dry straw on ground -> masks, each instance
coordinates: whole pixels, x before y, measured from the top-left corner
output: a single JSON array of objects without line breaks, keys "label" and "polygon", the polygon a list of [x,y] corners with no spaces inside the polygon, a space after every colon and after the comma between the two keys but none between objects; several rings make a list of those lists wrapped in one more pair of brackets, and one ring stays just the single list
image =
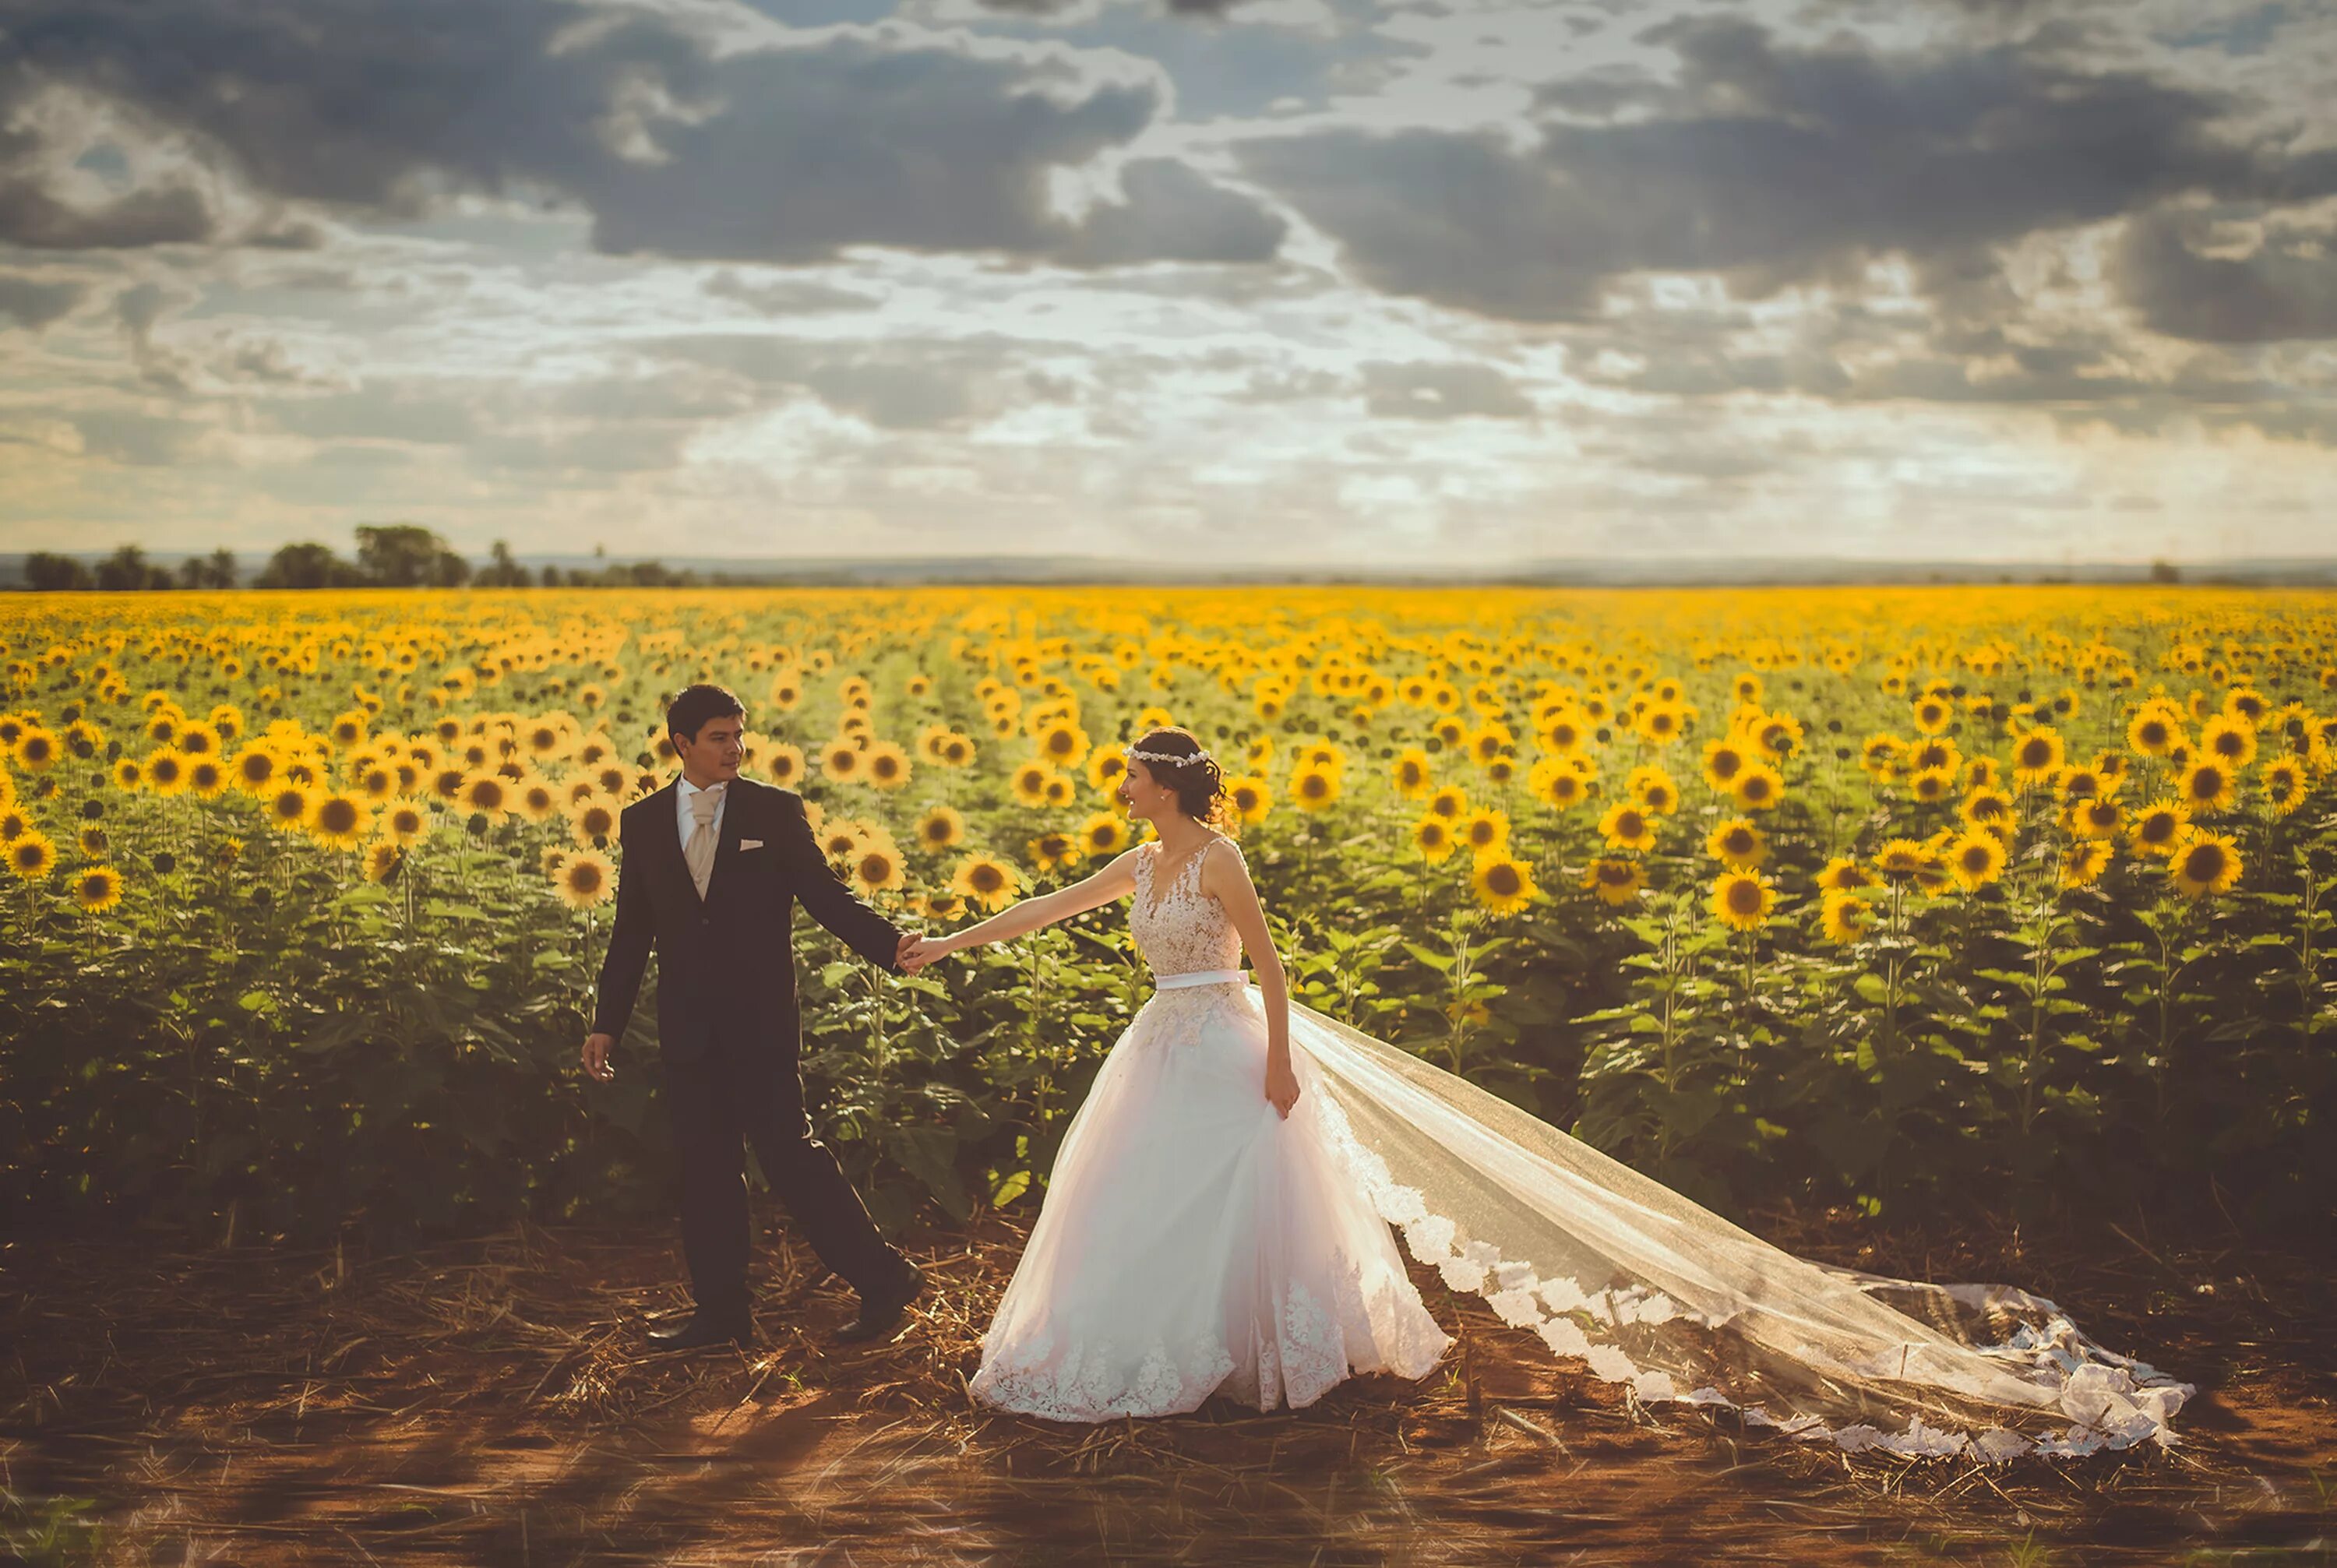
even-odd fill
[{"label": "dry straw on ground", "polygon": [[643,1325],[684,1302],[665,1231],[533,1229],[383,1258],[249,1248],[183,1253],[137,1242],[15,1243],[6,1251],[5,1451],[11,1540],[99,1561],[545,1561],[1451,1563],[1588,1561],[1858,1562],[1882,1553],[2009,1561],[2066,1547],[2098,1561],[2184,1546],[2220,1553],[2327,1539],[2326,1486],[2337,1448],[2324,1264],[2103,1231],[2092,1242],[1960,1234],[1856,1240],[1845,1221],[1804,1226],[1774,1214],[1760,1228],[1788,1248],[1895,1273],[2014,1280],[2062,1300],[2104,1340],[2204,1385],[2178,1424],[2185,1446],[2060,1465],[1925,1464],[1788,1442],[1684,1406],[1646,1410],[1419,1271],[1423,1294],[1459,1342],[1443,1369],[1420,1384],[1359,1377],[1309,1409],[1261,1416],[1219,1400],[1191,1417],[1073,1427],[981,1410],[965,1395],[983,1326],[1019,1251],[1020,1230],[1001,1218],[915,1246],[937,1286],[893,1343],[863,1349],[829,1342],[852,1298],[781,1235],[763,1249],[757,1347],[650,1355]]}]

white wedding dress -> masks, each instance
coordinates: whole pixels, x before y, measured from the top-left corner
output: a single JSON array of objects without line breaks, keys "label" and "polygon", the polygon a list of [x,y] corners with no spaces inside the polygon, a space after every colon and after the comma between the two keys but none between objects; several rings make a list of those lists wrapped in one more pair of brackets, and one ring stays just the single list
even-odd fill
[{"label": "white wedding dress", "polygon": [[1648,1406],[1669,1401],[1727,1411],[1745,1425],[1846,1449],[1992,1463],[2176,1442],[2170,1421],[2195,1389],[2092,1341],[2054,1301],[2007,1286],[1907,1280],[1796,1258],[1459,1076],[1295,1001],[1289,1004],[1291,1058],[1302,1095],[1286,1122],[1263,1095],[1266,1028],[1261,997],[1237,969],[1241,946],[1221,906],[1198,888],[1198,853],[1157,898],[1149,882],[1158,843],[1139,850],[1130,929],[1158,987],[1112,1047],[1062,1142],[1040,1217],[987,1333],[970,1393],[988,1406],[1074,1422],[1190,1411],[1219,1389],[1260,1410],[1308,1405],[1355,1369],[1424,1377],[1451,1344],[1406,1275],[1390,1229],[1452,1289],[1479,1295],[1501,1320]]},{"label": "white wedding dress", "polygon": [[1291,1052],[1301,1094],[1286,1121],[1264,1095],[1267,1027],[1259,998],[1240,971],[1241,944],[1222,906],[1198,887],[1203,850],[1192,854],[1167,889],[1151,887],[1158,841],[1139,849],[1129,929],[1159,986],[1110,1049],[1061,1145],[1041,1210],[988,1331],[970,1393],[985,1405],[1061,1420],[1087,1422],[1192,1411],[1219,1390],[1257,1410],[1310,1406],[1353,1371],[1390,1371],[1415,1379],[1433,1370],[1450,1343],[1409,1279],[1389,1228],[1335,1145],[1324,1083],[1303,1052]]}]

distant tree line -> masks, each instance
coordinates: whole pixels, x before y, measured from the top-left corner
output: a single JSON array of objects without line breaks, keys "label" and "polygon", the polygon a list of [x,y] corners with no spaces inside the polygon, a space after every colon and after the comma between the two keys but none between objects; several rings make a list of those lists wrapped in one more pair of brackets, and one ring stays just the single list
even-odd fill
[{"label": "distant tree line", "polygon": [[[346,560],[323,543],[309,541],[287,544],[277,550],[251,585],[259,588],[303,589],[371,587],[689,586],[700,581],[696,572],[670,570],[655,560],[567,570],[547,564],[534,574],[514,559],[505,541],[493,542],[490,563],[476,569],[434,531],[415,524],[396,524],[356,527],[357,558]],[[233,588],[239,580],[237,558],[225,548],[182,561],[174,572],[147,559],[142,546],[125,544],[93,569],[75,556],[48,552],[31,553],[24,563],[25,585],[35,591],[131,591]]]}]

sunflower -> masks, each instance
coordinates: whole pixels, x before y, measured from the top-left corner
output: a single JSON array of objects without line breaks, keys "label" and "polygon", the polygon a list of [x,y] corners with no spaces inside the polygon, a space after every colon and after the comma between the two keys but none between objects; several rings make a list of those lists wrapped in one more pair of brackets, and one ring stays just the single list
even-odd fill
[{"label": "sunflower", "polygon": [[151,752],[144,760],[144,776],[147,786],[158,796],[176,796],[188,787],[188,759],[174,748],[166,744]]},{"label": "sunflower", "polygon": [[2278,816],[2287,816],[2299,809],[2307,796],[2307,784],[2304,768],[2295,758],[2283,757],[2269,761],[2262,771],[2262,783],[2266,805]]},{"label": "sunflower", "polygon": [[1745,747],[1735,738],[1723,738],[1706,742],[1702,776],[1715,792],[1729,792],[1750,760]]},{"label": "sunflower", "polygon": [[110,846],[110,838],[104,828],[92,822],[83,827],[76,836],[78,848],[84,858],[96,859],[106,854]]},{"label": "sunflower", "polygon": [[2066,802],[2089,799],[2104,795],[2116,788],[2116,779],[2107,778],[2091,766],[2074,765],[2062,768],[2054,785],[2059,799]]},{"label": "sunflower", "polygon": [[2219,715],[2207,720],[2201,730],[2197,750],[2201,757],[2217,761],[2234,770],[2244,768],[2254,760],[2258,749],[2256,730],[2246,720],[2230,715]]},{"label": "sunflower", "polygon": [[1065,719],[1056,719],[1044,724],[1036,733],[1038,755],[1051,765],[1061,768],[1076,768],[1089,756],[1093,742],[1078,723]]},{"label": "sunflower", "polygon": [[848,737],[838,737],[825,743],[820,753],[820,767],[822,774],[828,781],[839,783],[867,781],[864,750],[859,742]]},{"label": "sunflower", "polygon": [[1613,848],[1644,851],[1652,848],[1656,841],[1654,824],[1648,807],[1633,801],[1624,801],[1610,808],[1600,819],[1599,829],[1606,843]]},{"label": "sunflower", "polygon": [[1679,799],[1677,788],[1667,770],[1657,765],[1644,765],[1633,769],[1627,779],[1626,792],[1649,811],[1660,815],[1671,815],[1678,809]]},{"label": "sunflower", "polygon": [[910,781],[913,769],[910,757],[904,749],[891,741],[877,741],[871,745],[865,755],[865,780],[880,789],[891,790],[904,787]]},{"label": "sunflower", "polygon": [[1956,774],[1949,769],[1933,767],[1919,769],[1909,776],[1907,781],[1912,798],[1924,803],[1937,803],[1949,798],[1956,788]]},{"label": "sunflower", "polygon": [[2049,785],[2064,763],[2063,741],[2058,733],[2049,727],[2039,726],[2019,736],[2012,750],[2011,761],[2016,779],[2027,785]]},{"label": "sunflower", "polygon": [[24,729],[15,739],[11,750],[16,763],[30,772],[44,772],[54,765],[64,754],[64,747],[56,735],[36,724]]},{"label": "sunflower", "polygon": [[5,851],[9,869],[22,879],[30,880],[46,876],[54,866],[56,858],[54,843],[47,836],[36,830],[27,829],[7,842]]},{"label": "sunflower", "polygon": [[947,849],[960,843],[964,836],[964,819],[954,808],[945,806],[937,806],[927,812],[919,819],[914,830],[916,843],[921,849],[935,852]]},{"label": "sunflower", "polygon": [[1100,858],[1119,854],[1128,847],[1131,835],[1128,823],[1115,812],[1100,811],[1090,815],[1081,826],[1077,838],[1083,854]]},{"label": "sunflower", "polygon": [[1647,744],[1659,748],[1667,747],[1686,733],[1688,711],[1685,707],[1667,703],[1653,703],[1640,713],[1632,726],[1635,733]]},{"label": "sunflower", "polygon": [[329,791],[316,799],[307,825],[312,836],[322,844],[334,848],[354,848],[369,831],[372,824],[373,810],[362,799],[343,791]]},{"label": "sunflower", "polygon": [[110,865],[100,864],[87,867],[76,874],[74,879],[74,897],[81,908],[90,914],[103,913],[115,907],[121,901],[122,879],[119,872]]},{"label": "sunflower", "polygon": [[117,788],[125,792],[132,792],[142,788],[143,781],[143,766],[138,759],[126,756],[116,760],[112,775]]},{"label": "sunflower", "polygon": [[1012,787],[1018,802],[1028,807],[1041,807],[1046,803],[1046,788],[1051,770],[1044,761],[1033,760],[1018,765],[1012,777]]},{"label": "sunflower", "polygon": [[572,835],[579,846],[584,848],[601,847],[618,835],[621,818],[619,807],[614,800],[596,791],[570,806],[567,815]]},{"label": "sunflower", "polygon": [[2059,855],[2057,877],[2058,886],[2066,889],[2080,888],[2094,884],[2108,866],[2113,855],[2112,844],[2105,838],[2078,838],[2068,843]]},{"label": "sunflower", "polygon": [[1411,828],[1411,839],[1413,850],[1430,864],[1440,864],[1452,856],[1458,844],[1452,824],[1439,815],[1431,810],[1415,821]]},{"label": "sunflower", "polygon": [[606,855],[593,849],[582,849],[568,857],[556,872],[553,884],[560,897],[572,909],[586,910],[606,902],[616,892],[615,866]]},{"label": "sunflower", "polygon": [[1944,769],[1952,777],[1962,767],[1963,759],[1960,750],[1950,740],[1933,738],[1922,741],[1911,748],[1902,758],[1902,771],[1913,772],[1931,769]]},{"label": "sunflower", "polygon": [[1538,893],[1529,867],[1497,851],[1477,858],[1472,874],[1472,887],[1481,906],[1497,915],[1511,915],[1527,906]]},{"label": "sunflower", "polygon": [[1897,736],[1878,732],[1868,737],[1862,744],[1861,766],[1869,775],[1879,782],[1891,780],[1898,774],[1906,746]]},{"label": "sunflower", "polygon": [[2164,857],[2172,853],[2189,823],[2189,807],[2180,800],[2160,800],[2138,812],[2128,828],[2129,843],[2137,853]]},{"label": "sunflower", "polygon": [[1020,881],[1012,866],[988,856],[973,855],[961,861],[953,876],[950,889],[987,911],[996,911],[1012,899]]},{"label": "sunflower", "polygon": [[800,748],[784,742],[772,744],[759,760],[760,771],[773,783],[787,788],[793,788],[800,782],[806,770],[806,757]]},{"label": "sunflower", "polygon": [[1646,884],[1645,867],[1638,860],[1603,856],[1593,860],[1587,868],[1580,883],[1582,887],[1595,891],[1599,898],[1608,905],[1618,906],[1636,901]]},{"label": "sunflower", "polygon": [[497,773],[486,771],[473,771],[465,775],[454,798],[455,803],[472,813],[485,815],[490,822],[499,823],[506,818],[513,803],[513,792],[509,782]]},{"label": "sunflower", "polygon": [[1913,710],[1913,722],[1916,729],[1924,735],[1936,736],[1944,733],[1953,720],[1954,710],[1951,703],[1940,696],[1927,694],[1916,701]]},{"label": "sunflower", "polygon": [[377,819],[379,830],[383,837],[403,848],[412,846],[428,836],[434,826],[432,815],[424,802],[409,798],[401,798],[390,802],[383,808]]},{"label": "sunflower", "polygon": [[1270,785],[1265,778],[1253,775],[1244,775],[1227,779],[1224,784],[1224,795],[1231,807],[1246,823],[1255,824],[1264,821],[1271,809],[1272,800]]},{"label": "sunflower", "polygon": [[1873,922],[1873,906],[1866,898],[1853,891],[1838,889],[1828,891],[1824,897],[1821,907],[1821,935],[1825,941],[1839,945],[1851,945],[1860,940],[1871,931]]},{"label": "sunflower", "polygon": [[2135,715],[2127,726],[2127,739],[2129,749],[2139,754],[2163,757],[2183,741],[2183,730],[2179,717],[2175,711],[2146,703]]},{"label": "sunflower", "polygon": [[1323,810],[1337,800],[1343,788],[1337,769],[1313,765],[1302,767],[1294,772],[1289,788],[1291,799],[1301,810],[1312,813]]},{"label": "sunflower", "polygon": [[1042,804],[1048,807],[1064,807],[1072,804],[1076,795],[1075,781],[1066,773],[1056,771],[1049,773],[1042,789]]},{"label": "sunflower", "polygon": [[1994,830],[2008,829],[2015,823],[2015,807],[2011,797],[2000,789],[1990,787],[1976,787],[1968,792],[1960,808],[1960,816],[1969,826]]},{"label": "sunflower", "polygon": [[1769,853],[1765,837],[1749,819],[1740,818],[1723,821],[1713,829],[1706,841],[1706,852],[1733,870],[1749,871],[1765,863]]},{"label": "sunflower", "polygon": [[1765,811],[1774,808],[1784,797],[1784,781],[1777,769],[1765,761],[1751,762],[1738,774],[1732,791],[1736,804],[1742,808],[1750,811]]},{"label": "sunflower", "polygon": [[1715,882],[1708,905],[1716,917],[1732,929],[1751,932],[1760,930],[1769,919],[1775,906],[1775,890],[1766,877],[1755,871],[1734,870],[1724,872]]},{"label": "sunflower", "polygon": [[2114,798],[2100,796],[2074,802],[2069,808],[2067,816],[2068,830],[2080,838],[2107,840],[2114,838],[2125,825],[2125,811]]},{"label": "sunflower", "polygon": [[2169,872],[2180,891],[2189,897],[2224,894],[2234,885],[2244,867],[2232,837],[2189,827],[2178,839],[2168,860]]},{"label": "sunflower", "polygon": [[963,914],[966,906],[966,899],[953,891],[935,890],[914,900],[912,906],[924,917],[940,920],[953,919]]},{"label": "sunflower", "polygon": [[1814,880],[1816,887],[1824,892],[1851,892],[1876,886],[1875,878],[1860,866],[1854,858],[1847,857],[1833,857]]},{"label": "sunflower", "polygon": [[1976,891],[2000,877],[2007,859],[2004,843],[1987,830],[1964,833],[1951,843],[1942,858],[1951,874],[1965,891]]},{"label": "sunflower", "polygon": [[1406,799],[1418,799],[1435,788],[1432,760],[1426,751],[1417,747],[1403,749],[1391,765],[1391,779],[1397,794]]},{"label": "sunflower", "polygon": [[1886,879],[1896,882],[1916,878],[1937,863],[1937,857],[1932,850],[1920,841],[1902,838],[1885,842],[1874,856],[1874,867],[1878,874]]},{"label": "sunflower", "polygon": [[2233,767],[2212,758],[2202,757],[2181,773],[2176,784],[2177,798],[2195,811],[2215,812],[2228,809],[2235,799],[2235,774]]},{"label": "sunflower", "polygon": [[306,826],[310,817],[314,801],[321,792],[306,784],[287,781],[277,786],[266,797],[264,807],[266,818],[276,828],[288,832],[299,830]]},{"label": "sunflower", "polygon": [[513,794],[519,811],[533,822],[543,822],[561,813],[562,805],[557,789],[547,779],[536,775],[530,775],[515,782]]},{"label": "sunflower", "polygon": [[1509,839],[1511,825],[1506,814],[1493,808],[1478,808],[1467,815],[1458,826],[1458,839],[1479,858],[1505,850]]},{"label": "sunflower", "polygon": [[901,889],[905,884],[899,855],[888,841],[865,846],[850,862],[852,881],[865,894]]},{"label": "sunflower", "polygon": [[367,846],[363,870],[364,878],[369,883],[385,884],[394,879],[403,866],[406,856],[405,850],[393,840],[380,839]]}]

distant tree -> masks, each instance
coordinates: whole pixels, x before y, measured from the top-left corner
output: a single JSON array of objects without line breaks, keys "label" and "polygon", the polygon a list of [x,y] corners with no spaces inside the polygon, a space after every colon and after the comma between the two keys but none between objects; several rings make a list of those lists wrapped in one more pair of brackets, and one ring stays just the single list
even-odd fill
[{"label": "distant tree", "polygon": [[357,585],[364,582],[364,574],[350,564],[338,558],[328,545],[311,541],[288,544],[278,549],[255,583],[257,587],[284,589],[317,589]]},{"label": "distant tree", "polygon": [[75,557],[46,552],[35,552],[27,556],[24,568],[26,583],[32,590],[47,592],[88,590],[93,585],[91,574],[83,563]]},{"label": "distant tree", "polygon": [[469,579],[469,564],[449,549],[436,532],[414,524],[397,524],[379,525],[360,525],[356,528],[357,564],[367,579],[378,585],[389,587],[457,586]]},{"label": "distant tree", "polygon": [[560,570],[556,565],[547,564],[541,570],[541,585],[548,588],[560,586],[562,581]]},{"label": "distant tree", "polygon": [[142,547],[124,544],[97,567],[96,584],[101,591],[123,592],[169,588],[173,579],[168,570],[148,561]]},{"label": "distant tree", "polygon": [[2149,579],[2153,583],[2178,583],[2182,581],[2180,569],[2173,563],[2161,559],[2155,559],[2150,565]]},{"label": "distant tree", "polygon": [[236,587],[238,577],[235,555],[221,547],[208,556],[191,555],[181,562],[178,570],[178,581],[181,586],[192,589],[224,589]]},{"label": "distant tree", "polygon": [[515,562],[506,542],[499,539],[491,544],[491,564],[476,573],[473,579],[474,585],[485,587],[526,587],[532,585],[533,580],[525,568]]}]

